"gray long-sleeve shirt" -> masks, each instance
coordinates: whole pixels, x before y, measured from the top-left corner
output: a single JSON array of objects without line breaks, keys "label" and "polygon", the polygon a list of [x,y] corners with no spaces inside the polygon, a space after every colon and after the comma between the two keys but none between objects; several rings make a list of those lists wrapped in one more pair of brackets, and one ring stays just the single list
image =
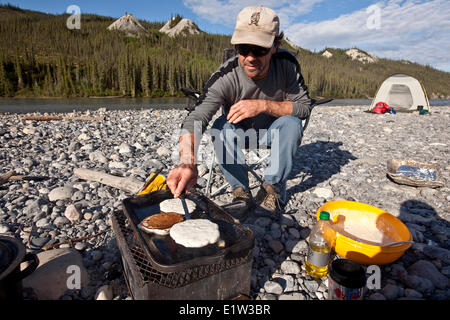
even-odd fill
[{"label": "gray long-sleeve shirt", "polygon": [[[207,83],[194,110],[185,119],[182,125],[182,129],[186,130],[190,133],[194,133],[194,122],[201,122],[202,132],[204,132],[210,121],[219,108],[223,107],[223,113],[227,114],[231,106],[241,100],[254,99],[260,99],[276,101],[291,101],[293,105],[293,110],[291,115],[303,119],[307,118],[311,111],[311,100],[297,61],[294,55],[285,50],[279,50],[272,57],[268,74],[263,79],[254,81],[247,76],[239,63],[238,56],[233,57],[220,66]],[[240,122],[243,128],[247,129],[251,128],[258,129],[268,128],[276,118],[264,112],[254,117],[245,119]]]}]

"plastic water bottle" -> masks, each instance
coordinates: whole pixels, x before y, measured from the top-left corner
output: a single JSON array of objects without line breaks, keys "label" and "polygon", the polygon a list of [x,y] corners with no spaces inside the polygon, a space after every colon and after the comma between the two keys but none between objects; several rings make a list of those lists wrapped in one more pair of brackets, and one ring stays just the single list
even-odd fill
[{"label": "plastic water bottle", "polygon": [[307,273],[315,278],[320,278],[326,276],[328,271],[328,265],[331,254],[331,243],[333,235],[333,231],[330,224],[330,213],[321,210],[318,222],[311,231],[309,243],[309,249],[305,264],[305,268]]}]

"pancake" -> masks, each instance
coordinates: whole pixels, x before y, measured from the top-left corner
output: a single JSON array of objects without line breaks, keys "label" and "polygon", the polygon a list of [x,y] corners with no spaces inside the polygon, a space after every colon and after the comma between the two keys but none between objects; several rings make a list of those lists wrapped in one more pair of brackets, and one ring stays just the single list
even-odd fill
[{"label": "pancake", "polygon": [[[173,212],[184,215],[185,214],[182,203],[180,199],[170,199],[162,201],[159,205],[160,209],[160,211],[165,212]],[[188,210],[189,214],[191,214],[196,208],[196,204],[192,200],[186,199],[186,203]]]},{"label": "pancake", "polygon": [[143,219],[139,225],[140,229],[148,233],[153,233],[161,235],[165,235],[169,233],[170,228],[174,225],[182,221],[183,221],[183,215],[173,212],[160,212],[162,213],[155,214]]},{"label": "pancake", "polygon": [[207,219],[191,219],[179,223],[173,226],[170,230],[170,235],[176,243],[188,248],[199,248],[214,244],[218,242],[220,237],[220,233],[218,225],[214,223]]}]

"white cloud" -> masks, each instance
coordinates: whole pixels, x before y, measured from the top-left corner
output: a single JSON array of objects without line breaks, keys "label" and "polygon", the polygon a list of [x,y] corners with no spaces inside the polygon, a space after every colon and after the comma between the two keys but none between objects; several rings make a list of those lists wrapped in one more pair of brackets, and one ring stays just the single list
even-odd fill
[{"label": "white cloud", "polygon": [[312,50],[320,50],[327,46],[341,48],[357,47],[381,57],[393,59],[405,59],[424,64],[429,64],[440,69],[450,71],[450,2],[446,0],[435,0],[426,2],[420,1],[384,1],[376,3],[380,10],[380,23],[379,28],[369,29],[367,25],[368,19],[373,12],[367,13],[365,9],[341,16],[332,20],[304,24],[300,23],[289,26],[285,31],[290,40],[305,48]]},{"label": "white cloud", "polygon": [[[243,7],[261,4],[275,10],[279,15],[282,29],[290,40],[303,47],[312,50],[321,50],[326,47],[348,48],[357,47],[378,56],[393,59],[403,59],[425,64],[429,64],[437,68],[450,71],[450,0],[381,0],[373,3],[371,7],[344,14],[334,19],[305,23],[292,23],[306,14],[314,10],[314,6],[325,0],[187,0],[183,0],[184,5],[192,10],[195,14],[212,23],[225,25],[230,28],[234,28],[236,16]],[[373,6],[379,7],[380,19],[379,28],[373,28],[377,22]],[[331,6],[337,5],[333,0],[327,2]]]},{"label": "white cloud", "polygon": [[322,2],[325,0],[255,0],[200,0],[183,0],[183,4],[194,12],[194,13],[212,23],[218,23],[230,27],[234,27],[236,17],[242,8],[249,6],[262,5],[271,8],[276,11],[280,18],[281,23],[281,27],[289,25],[289,21],[293,18],[311,11],[316,3]]}]

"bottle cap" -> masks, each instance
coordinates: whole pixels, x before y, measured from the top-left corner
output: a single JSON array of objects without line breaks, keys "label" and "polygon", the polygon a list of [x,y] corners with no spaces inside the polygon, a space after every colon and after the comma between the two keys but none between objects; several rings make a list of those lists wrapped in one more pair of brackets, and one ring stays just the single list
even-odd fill
[{"label": "bottle cap", "polygon": [[320,220],[329,220],[330,216],[330,213],[326,211],[321,211],[319,217]]}]

